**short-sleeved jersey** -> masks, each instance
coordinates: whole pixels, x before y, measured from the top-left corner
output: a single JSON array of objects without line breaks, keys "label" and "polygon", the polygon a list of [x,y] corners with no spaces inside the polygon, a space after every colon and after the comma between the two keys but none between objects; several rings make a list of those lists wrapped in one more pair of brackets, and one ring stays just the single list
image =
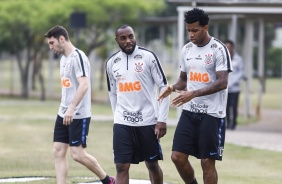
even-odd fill
[{"label": "short-sleeved jersey", "polygon": [[62,56],[60,62],[60,72],[62,91],[61,103],[59,109],[58,115],[64,118],[64,114],[74,98],[78,88],[79,84],[77,78],[82,77],[88,77],[89,86],[85,94],[80,103],[76,106],[73,118],[76,119],[86,118],[91,117],[91,98],[90,75],[90,64],[88,58],[82,50],[75,49],[67,56]]},{"label": "short-sleeved jersey", "polygon": [[106,69],[109,95],[114,115],[114,123],[122,124],[130,126],[145,126],[154,124],[158,121],[162,122],[166,122],[169,106],[169,98],[163,100],[160,104],[157,100],[157,86],[160,93],[167,87],[167,81],[160,63],[157,57],[153,52],[149,51],[144,48],[136,46],[134,51],[132,54],[128,55],[121,51],[118,52],[109,58],[106,65]]},{"label": "short-sleeved jersey", "polygon": [[[231,72],[232,70],[231,62],[229,53],[225,45],[220,41],[212,37],[210,41],[204,46],[198,46],[190,42],[184,46],[181,52],[180,65],[180,70],[187,73],[187,90],[190,91],[196,90],[207,87],[216,80],[216,71],[226,71]],[[194,98],[188,102],[183,105],[183,109],[193,112],[200,113],[206,113],[212,116],[216,117],[221,118],[225,117],[226,112],[227,94],[227,89],[225,89],[210,95],[202,96]]]}]

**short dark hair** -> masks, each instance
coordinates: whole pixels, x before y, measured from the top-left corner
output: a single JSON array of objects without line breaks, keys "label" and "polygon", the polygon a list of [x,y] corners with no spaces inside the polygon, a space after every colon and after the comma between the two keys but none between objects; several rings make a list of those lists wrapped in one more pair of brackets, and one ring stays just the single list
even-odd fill
[{"label": "short dark hair", "polygon": [[231,40],[227,39],[229,40],[227,40],[223,43],[228,44],[230,44],[233,48],[235,45],[235,43]]},{"label": "short dark hair", "polygon": [[200,22],[198,23],[202,26],[208,25],[209,19],[208,14],[206,14],[203,10],[198,8],[195,8],[185,13],[185,22],[189,24],[194,23],[198,21]]},{"label": "short dark hair", "polygon": [[121,25],[116,29],[115,34],[117,36],[119,28],[120,29],[124,29],[128,27],[132,27],[126,24],[123,24]]},{"label": "short dark hair", "polygon": [[49,38],[53,37],[57,39],[59,39],[60,36],[64,36],[67,41],[69,40],[69,38],[67,30],[62,26],[61,26],[58,25],[54,27],[49,30],[44,36],[45,38]]}]

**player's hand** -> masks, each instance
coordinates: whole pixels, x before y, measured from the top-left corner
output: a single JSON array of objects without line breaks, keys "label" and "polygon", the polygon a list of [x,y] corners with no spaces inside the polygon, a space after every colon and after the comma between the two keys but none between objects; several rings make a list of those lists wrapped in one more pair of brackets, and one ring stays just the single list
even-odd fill
[{"label": "player's hand", "polygon": [[166,123],[162,122],[157,122],[157,124],[155,126],[155,134],[157,139],[161,138],[162,137],[166,134],[167,128],[167,127]]},{"label": "player's hand", "polygon": [[64,115],[63,124],[66,125],[70,125],[70,124],[73,120],[74,108],[70,107],[68,107],[68,108]]},{"label": "player's hand", "polygon": [[175,97],[172,101],[171,105],[179,107],[180,106],[191,100],[193,97],[194,99],[193,92],[194,91],[182,91],[176,90],[177,94],[178,92],[179,94],[176,98]]},{"label": "player's hand", "polygon": [[173,91],[173,87],[172,86],[168,86],[160,95],[158,98],[158,101],[162,102],[163,99],[170,95]]}]

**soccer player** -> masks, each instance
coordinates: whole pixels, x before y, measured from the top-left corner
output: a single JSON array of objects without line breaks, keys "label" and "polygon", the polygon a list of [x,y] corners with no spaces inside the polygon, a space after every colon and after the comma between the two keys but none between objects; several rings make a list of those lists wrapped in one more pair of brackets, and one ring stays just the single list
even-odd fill
[{"label": "soccer player", "polygon": [[228,73],[232,71],[231,61],[228,50],[222,42],[215,38],[210,36],[208,32],[208,25],[209,17],[203,10],[195,8],[185,13],[186,30],[187,30],[190,40],[182,49],[180,57],[180,75],[176,83],[170,86],[159,96],[160,102],[174,91],[178,92],[178,96],[172,100],[172,105],[179,106],[183,105],[183,110],[175,131],[172,149],[172,153],[171,158],[184,182],[187,184],[197,184],[193,168],[188,159],[190,155],[200,159],[203,172],[203,179],[205,184],[216,184],[218,180],[215,164],[216,160],[222,160],[225,136],[225,113],[227,97],[227,93]]},{"label": "soccer player", "polygon": [[115,33],[115,39],[121,50],[117,52],[109,58],[106,64],[106,69],[109,95],[112,108],[114,115],[113,141],[114,159],[116,167],[116,184],[129,184],[129,172],[130,164],[137,164],[144,161],[148,169],[151,183],[158,184],[163,184],[163,174],[158,162],[163,157],[159,139],[166,134],[166,122],[169,106],[169,97],[159,104],[157,100],[157,92],[156,87],[160,93],[167,88],[167,81],[158,58],[153,52],[136,45],[136,41],[133,29],[127,25],[123,25],[118,27]]},{"label": "soccer player", "polygon": [[230,40],[225,40],[225,44],[229,51],[231,58],[233,71],[229,74],[228,81],[228,93],[227,104],[226,113],[227,129],[232,129],[232,130],[236,129],[237,123],[237,114],[238,105],[240,90],[240,84],[243,78],[244,74],[244,66],[242,57],[236,52],[234,42]]},{"label": "soccer player", "polygon": [[57,184],[66,184],[66,180],[68,169],[68,165],[66,156],[68,148],[70,148],[70,152],[73,159],[86,167],[100,178],[103,184],[114,184],[114,178],[108,176],[94,157],[85,151],[87,138],[91,116],[91,103],[90,70],[90,64],[88,59],[84,52],[74,47],[72,43],[70,42],[67,30],[61,26],[55,26],[48,31],[45,35],[49,46],[52,51],[57,54],[63,54],[60,60],[60,71],[62,90],[61,102],[55,124],[53,142],[53,154],[54,156]]}]

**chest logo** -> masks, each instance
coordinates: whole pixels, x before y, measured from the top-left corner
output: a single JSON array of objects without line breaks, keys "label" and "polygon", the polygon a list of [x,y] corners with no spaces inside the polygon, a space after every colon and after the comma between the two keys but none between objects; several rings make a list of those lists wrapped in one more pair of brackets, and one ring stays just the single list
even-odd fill
[{"label": "chest logo", "polygon": [[63,78],[61,81],[62,88],[63,87],[67,88],[71,87],[71,83],[69,78]]},{"label": "chest logo", "polygon": [[142,88],[140,81],[136,81],[134,82],[119,82],[119,92],[129,92],[140,91]]},{"label": "chest logo", "polygon": [[189,80],[195,82],[199,82],[206,83],[210,82],[210,77],[208,73],[206,72],[201,73],[203,72],[191,72],[193,71],[189,72]]},{"label": "chest logo", "polygon": [[206,59],[205,57],[205,61],[204,59],[205,64],[210,65],[208,64],[212,64],[212,54],[209,54],[205,55]]},{"label": "chest logo", "polygon": [[142,56],[139,54],[138,54],[133,57],[135,58],[133,59],[138,60],[142,59]]},{"label": "chest logo", "polygon": [[135,63],[136,69],[135,67],[135,71],[139,73],[143,71],[143,63],[137,62],[139,63]]}]

